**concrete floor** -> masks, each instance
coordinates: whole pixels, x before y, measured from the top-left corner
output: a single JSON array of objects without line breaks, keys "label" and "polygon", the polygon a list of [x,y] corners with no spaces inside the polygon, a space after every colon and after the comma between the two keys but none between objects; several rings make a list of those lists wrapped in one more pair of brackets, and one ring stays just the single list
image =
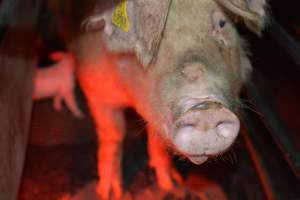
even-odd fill
[{"label": "concrete floor", "polygon": [[[35,103],[33,114],[31,129],[30,146],[28,147],[26,163],[19,198],[19,200],[74,200],[85,199],[92,200],[95,196],[95,185],[97,180],[96,163],[96,152],[97,146],[93,124],[87,112],[85,118],[80,120],[74,118],[65,107],[62,112],[57,112],[53,110],[51,100]],[[157,186],[153,171],[147,167],[147,162],[146,141],[144,124],[140,118],[131,110],[126,110],[127,124],[127,137],[124,144],[124,150],[123,173],[125,193],[124,199],[160,200],[196,200],[201,199],[220,200],[231,199],[229,200],[242,199],[265,199],[260,184],[253,166],[249,158],[241,137],[238,140],[231,151],[219,159],[210,161],[202,166],[195,166],[186,161],[179,160],[177,157],[173,159],[179,171],[184,178],[184,184],[168,192],[160,190]],[[83,100],[79,98],[80,105],[85,111]]]}]

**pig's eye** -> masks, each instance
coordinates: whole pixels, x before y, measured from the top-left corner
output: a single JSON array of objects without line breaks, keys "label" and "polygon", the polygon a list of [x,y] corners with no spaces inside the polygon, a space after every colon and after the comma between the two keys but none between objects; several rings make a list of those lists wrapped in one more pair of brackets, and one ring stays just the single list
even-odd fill
[{"label": "pig's eye", "polygon": [[222,28],[224,28],[227,22],[226,21],[221,19],[220,21],[219,19],[219,26]]},{"label": "pig's eye", "polygon": [[230,28],[228,20],[224,13],[220,11],[215,11],[212,15],[212,35],[216,42],[218,42],[219,45],[224,47],[228,45],[228,31],[230,31],[229,28]]},{"label": "pig's eye", "polygon": [[227,20],[225,16],[222,12],[218,11],[217,11],[213,13],[212,17],[213,27],[216,31],[216,29],[221,29],[225,27],[227,23]]}]

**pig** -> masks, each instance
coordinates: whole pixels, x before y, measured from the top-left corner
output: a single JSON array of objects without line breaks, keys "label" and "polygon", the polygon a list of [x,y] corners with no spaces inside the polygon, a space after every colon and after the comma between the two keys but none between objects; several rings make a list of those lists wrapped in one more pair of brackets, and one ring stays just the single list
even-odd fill
[{"label": "pig", "polygon": [[53,107],[59,112],[62,108],[61,101],[64,100],[67,106],[75,117],[80,118],[84,117],[82,112],[77,105],[75,100],[74,87],[75,87],[74,60],[73,56],[67,53],[61,52],[53,52],[50,56],[53,61],[56,61],[56,63],[49,67],[45,68],[37,68],[36,72],[34,77],[33,100],[37,101],[37,100],[49,98],[53,98]]},{"label": "pig", "polygon": [[265,0],[166,0],[162,1],[152,0],[123,0],[117,4],[99,13],[94,14],[82,20],[85,29],[79,28],[68,41],[68,49],[74,57],[76,67],[75,72],[81,87],[86,97],[88,106],[96,127],[99,143],[99,147],[97,152],[99,181],[97,189],[100,199],[108,199],[112,196],[120,199],[122,195],[122,175],[121,171],[122,155],[122,142],[124,138],[125,124],[123,111],[124,107],[133,107],[147,122],[149,162],[156,174],[158,185],[163,189],[167,190],[174,187],[174,183],[182,180],[166,153],[166,146],[174,152],[198,165],[227,151],[234,142],[239,132],[240,124],[238,117],[239,94],[242,83],[246,81],[252,69],[245,47],[245,42],[237,32],[234,24],[242,22],[252,31],[260,35],[267,18]]}]

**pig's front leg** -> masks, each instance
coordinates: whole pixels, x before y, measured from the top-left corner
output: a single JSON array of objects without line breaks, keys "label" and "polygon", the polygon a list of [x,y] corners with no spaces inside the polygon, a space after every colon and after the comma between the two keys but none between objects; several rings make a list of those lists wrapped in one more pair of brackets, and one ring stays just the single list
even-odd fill
[{"label": "pig's front leg", "polygon": [[97,188],[97,193],[101,199],[109,199],[111,193],[117,199],[121,198],[122,194],[122,170],[121,166],[122,156],[122,145],[124,134],[125,128],[125,124],[124,120],[123,111],[119,110],[110,109],[106,107],[100,105],[96,102],[92,102],[88,100],[88,104],[95,122],[99,141],[99,146],[97,154],[98,160],[98,170],[99,182]]},{"label": "pig's front leg", "polygon": [[46,68],[37,69],[34,80],[34,86],[33,99],[37,100],[45,98],[53,98],[53,104],[55,109],[60,111],[62,106],[61,105],[62,100],[64,100],[67,106],[73,114],[74,116],[79,117],[83,117],[83,113],[81,111],[78,107],[75,99],[74,90],[75,83],[74,66],[74,60],[71,54],[61,52],[55,52],[50,55],[51,59],[58,62],[51,66]]},{"label": "pig's front leg", "polygon": [[156,176],[159,187],[164,190],[168,190],[172,189],[174,185],[174,181],[178,183],[182,183],[182,178],[173,165],[171,160],[166,150],[166,149],[158,135],[153,130],[149,125],[148,128],[148,132],[147,130],[148,140],[148,152],[150,161],[149,162],[150,167],[152,167],[155,171]]}]

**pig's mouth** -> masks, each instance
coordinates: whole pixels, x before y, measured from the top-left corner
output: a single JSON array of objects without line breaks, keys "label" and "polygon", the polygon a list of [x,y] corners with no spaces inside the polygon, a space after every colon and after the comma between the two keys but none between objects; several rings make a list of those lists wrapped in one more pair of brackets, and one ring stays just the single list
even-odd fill
[{"label": "pig's mouth", "polygon": [[212,154],[214,153],[209,154],[211,153],[196,154],[191,154],[185,156],[193,163],[197,165],[199,165],[205,162],[209,159],[211,158],[215,158],[219,156],[227,151],[227,149],[218,153]]},{"label": "pig's mouth", "polygon": [[188,159],[193,163],[197,165],[199,165],[203,163],[208,160],[209,156],[204,154],[205,155],[199,155],[187,156]]}]

